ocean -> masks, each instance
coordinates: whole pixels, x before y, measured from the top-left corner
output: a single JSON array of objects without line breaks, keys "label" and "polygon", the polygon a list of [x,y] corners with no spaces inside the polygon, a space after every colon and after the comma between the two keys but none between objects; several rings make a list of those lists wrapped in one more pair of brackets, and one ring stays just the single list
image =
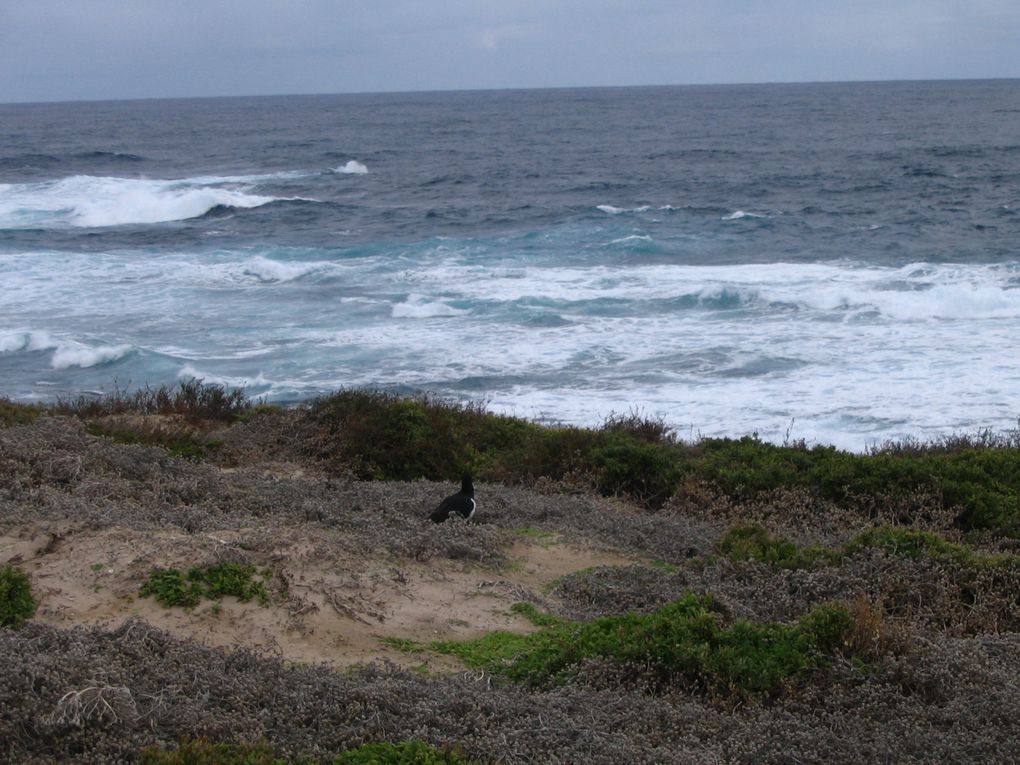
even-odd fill
[{"label": "ocean", "polygon": [[671,87],[311,96],[0,105],[0,394],[26,402],[199,378],[280,402],[293,402],[344,387],[372,387],[483,403],[490,409],[544,422],[597,425],[612,413],[664,418],[684,437],[756,435],[774,441],[794,439],[858,450],[893,439],[1016,427],[1020,400],[1020,80]]}]

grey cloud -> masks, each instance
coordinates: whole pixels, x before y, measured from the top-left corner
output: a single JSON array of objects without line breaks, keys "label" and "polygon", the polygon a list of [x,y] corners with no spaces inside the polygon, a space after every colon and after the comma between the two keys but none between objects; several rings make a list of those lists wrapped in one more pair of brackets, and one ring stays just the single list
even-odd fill
[{"label": "grey cloud", "polygon": [[689,0],[683,3],[666,0],[393,0],[131,0],[0,0],[0,101],[275,93],[684,83],[1020,76],[1020,4],[998,0],[836,0],[824,3],[813,0]]}]

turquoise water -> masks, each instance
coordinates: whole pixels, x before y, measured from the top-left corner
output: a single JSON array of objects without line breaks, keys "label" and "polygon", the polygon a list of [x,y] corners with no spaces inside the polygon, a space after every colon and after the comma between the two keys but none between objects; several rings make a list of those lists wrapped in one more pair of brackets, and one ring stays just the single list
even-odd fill
[{"label": "turquoise water", "polygon": [[430,392],[545,421],[596,423],[613,411],[665,417],[685,435],[758,434],[776,440],[790,436],[857,449],[887,438],[1014,426],[1018,415],[1020,300],[1020,82],[998,81],[532,91],[22,105],[0,105],[0,393],[25,400],[198,377],[288,402],[351,384]]}]

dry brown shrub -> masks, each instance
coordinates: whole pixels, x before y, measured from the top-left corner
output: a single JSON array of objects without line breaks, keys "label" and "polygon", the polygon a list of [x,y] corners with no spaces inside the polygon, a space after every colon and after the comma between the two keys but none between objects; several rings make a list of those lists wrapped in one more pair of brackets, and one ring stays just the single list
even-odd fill
[{"label": "dry brown shrub", "polygon": [[907,633],[902,624],[894,624],[889,618],[880,597],[876,603],[864,596],[858,596],[847,605],[850,618],[850,626],[846,638],[846,646],[851,655],[873,658],[883,656],[890,652],[901,653],[907,648]]},{"label": "dry brown shrub", "polygon": [[[23,763],[81,762],[97,765],[135,760],[142,746],[188,737],[238,743],[263,740],[284,757],[314,756],[325,759],[366,741],[421,739],[435,745],[458,744],[471,759],[515,765],[538,762],[579,762],[607,765],[623,762],[692,763],[902,763],[959,762],[1008,763],[1017,762],[1016,720],[1020,717],[1020,635],[915,642],[911,652],[877,657],[864,671],[843,663],[814,675],[783,698],[722,709],[698,694],[649,695],[640,682],[641,669],[588,665],[570,684],[532,692],[469,673],[437,678],[381,665],[337,674],[324,667],[291,665],[246,651],[225,652],[180,640],[137,620],[115,630],[62,630],[39,624],[0,634],[0,664],[18,670],[0,673],[0,761]],[[135,725],[52,726],[45,722],[67,690],[99,684],[130,689],[141,717]]]}]

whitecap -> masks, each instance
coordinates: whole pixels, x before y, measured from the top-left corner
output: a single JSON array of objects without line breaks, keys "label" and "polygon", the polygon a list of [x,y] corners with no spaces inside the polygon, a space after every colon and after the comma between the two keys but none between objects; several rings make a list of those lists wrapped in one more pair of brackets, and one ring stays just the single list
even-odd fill
[{"label": "whitecap", "polygon": [[406,302],[394,305],[392,311],[392,318],[426,318],[449,317],[467,314],[468,310],[456,308],[440,301],[431,301],[419,295],[411,295]]},{"label": "whitecap", "polygon": [[209,183],[199,183],[198,179],[174,181],[84,176],[73,176],[54,181],[19,184],[0,184],[0,228],[24,228],[40,226],[102,227],[133,224],[151,224],[199,217],[216,207],[255,208],[279,199],[211,184],[218,179],[208,179]]},{"label": "whitecap", "polygon": [[242,273],[246,276],[254,277],[261,282],[270,283],[286,282],[298,279],[319,269],[324,264],[316,263],[311,264],[303,263],[287,263],[270,259],[260,255],[249,260],[242,265]]},{"label": "whitecap", "polygon": [[123,357],[131,351],[131,345],[101,346],[94,348],[74,344],[72,345],[61,345],[55,351],[51,360],[51,367],[58,370],[74,367],[87,368],[117,360]]},{"label": "whitecap", "polygon": [[0,353],[5,353],[19,351],[37,351],[54,349],[58,347],[58,342],[47,332],[31,330],[14,330],[12,331],[0,331]]},{"label": "whitecap", "polygon": [[633,208],[622,208],[606,204],[596,206],[595,208],[607,214],[616,215],[635,212],[644,212],[652,209],[648,204]]},{"label": "whitecap", "polygon": [[638,241],[649,242],[653,241],[652,237],[648,235],[632,235],[612,240],[609,244],[612,245]]},{"label": "whitecap", "polygon": [[369,172],[367,166],[355,160],[350,160],[345,165],[334,168],[332,172],[340,174],[366,174]]},{"label": "whitecap", "polygon": [[769,216],[763,214],[738,210],[730,214],[722,217],[721,220],[727,221],[732,220],[737,220],[745,218],[765,218]]},{"label": "whitecap", "polygon": [[250,388],[261,388],[272,387],[274,383],[260,371],[254,378],[237,376],[217,375],[199,370],[190,364],[185,364],[177,373],[178,379],[196,379],[208,384],[220,385],[225,387],[245,389]]}]

